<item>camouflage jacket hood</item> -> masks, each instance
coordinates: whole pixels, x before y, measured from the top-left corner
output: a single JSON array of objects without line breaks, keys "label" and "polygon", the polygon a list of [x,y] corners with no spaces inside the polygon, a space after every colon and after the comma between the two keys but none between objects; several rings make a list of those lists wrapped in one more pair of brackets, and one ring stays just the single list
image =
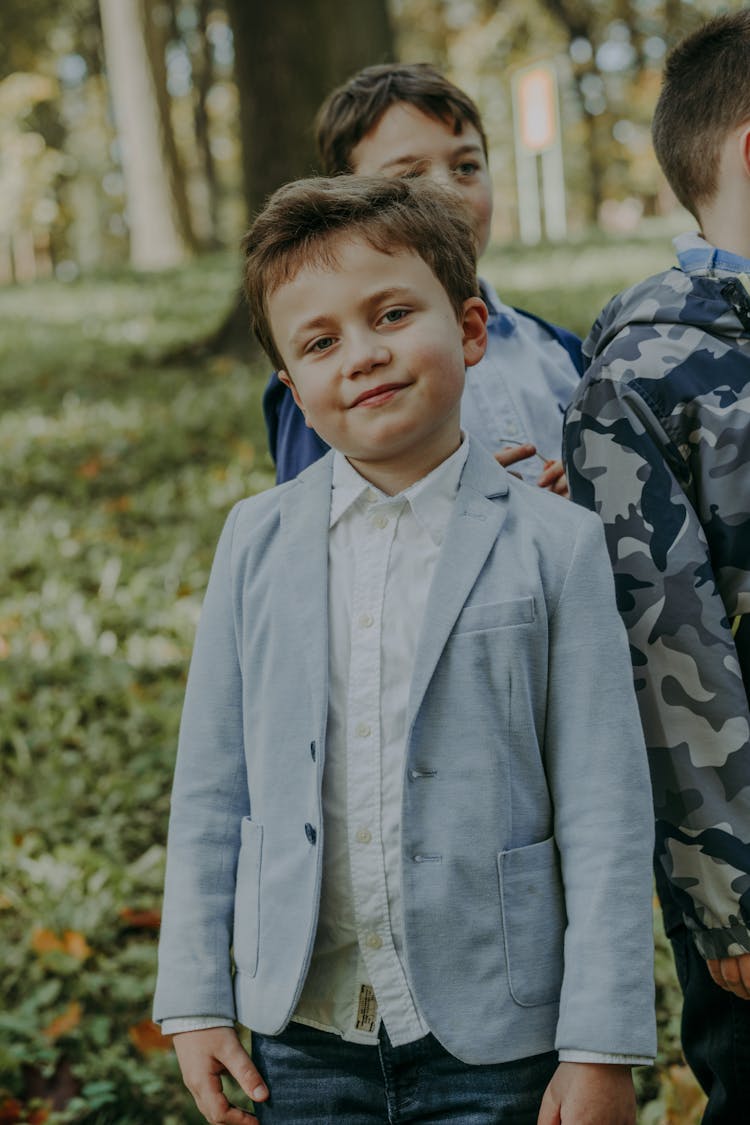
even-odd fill
[{"label": "camouflage jacket hood", "polygon": [[[742,299],[741,284],[733,274],[724,273],[720,276],[688,274],[675,267],[635,285],[613,298],[598,317],[582,347],[587,363],[592,363],[612,344],[624,329],[640,327],[646,333],[650,326],[674,326],[679,330],[687,326],[730,340],[740,341],[748,336],[748,327],[741,323],[734,303]],[[750,295],[747,295],[748,309],[750,313]]]},{"label": "camouflage jacket hood", "polygon": [[668,926],[684,919],[705,957],[720,957],[750,951],[750,649],[747,638],[750,609],[750,298],[739,274],[673,269],[637,285],[614,298],[598,318],[583,348],[591,363],[565,416],[564,455],[572,498],[598,512],[604,524],[617,587],[618,603],[630,640],[636,690],[649,751],[657,825],[656,871]]}]

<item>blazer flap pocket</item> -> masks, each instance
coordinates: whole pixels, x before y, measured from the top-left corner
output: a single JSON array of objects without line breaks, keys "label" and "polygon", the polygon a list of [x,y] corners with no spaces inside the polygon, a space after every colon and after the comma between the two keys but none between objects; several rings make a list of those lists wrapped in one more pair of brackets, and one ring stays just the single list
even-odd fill
[{"label": "blazer flap pocket", "polygon": [[562,981],[564,932],[566,924],[564,896],[560,873],[558,851],[553,837],[539,842],[502,853],[498,856],[502,918],[505,935],[505,947],[510,993],[520,1006],[532,1006],[558,1001]]},{"label": "blazer flap pocket", "polygon": [[535,616],[533,595],[518,599],[480,605],[470,605],[465,607],[457,619],[452,635],[467,632],[490,630],[494,628],[518,625],[532,622]]}]

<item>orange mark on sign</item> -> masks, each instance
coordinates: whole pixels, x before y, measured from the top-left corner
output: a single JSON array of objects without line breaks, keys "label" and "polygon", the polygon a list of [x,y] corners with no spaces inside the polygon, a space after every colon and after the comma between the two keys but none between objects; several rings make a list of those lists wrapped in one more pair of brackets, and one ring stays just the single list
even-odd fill
[{"label": "orange mark on sign", "polygon": [[517,95],[519,116],[519,134],[521,142],[526,150],[533,153],[539,153],[547,149],[554,143],[557,133],[556,106],[554,76],[549,67],[541,66],[529,70],[518,79]]}]

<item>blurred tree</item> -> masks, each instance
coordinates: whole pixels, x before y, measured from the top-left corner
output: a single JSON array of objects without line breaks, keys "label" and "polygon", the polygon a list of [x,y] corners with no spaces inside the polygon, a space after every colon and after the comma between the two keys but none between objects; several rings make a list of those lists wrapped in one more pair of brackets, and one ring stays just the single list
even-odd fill
[{"label": "blurred tree", "polygon": [[172,25],[173,5],[163,5],[159,0],[140,0],[143,35],[149,61],[154,93],[158,109],[158,119],[163,152],[167,167],[173,208],[181,239],[189,249],[194,250],[196,246],[186,188],[186,178],[182,158],[177,146],[171,115],[171,99],[167,81],[166,51]]},{"label": "blurred tree", "polygon": [[159,43],[153,14],[154,0],[100,0],[100,5],[108,78],[120,144],[124,151],[122,162],[127,198],[131,264],[137,269],[159,269],[177,265],[184,260],[191,241],[184,191],[176,188],[180,178],[169,112],[163,44]]},{"label": "blurred tree", "polygon": [[[309,0],[303,5],[297,0],[226,0],[234,37],[235,71],[238,90],[244,193],[249,217],[261,207],[266,197],[284,182],[315,172],[317,164],[312,125],[315,113],[327,93],[363,66],[393,58],[393,41],[386,0],[360,0],[355,4],[342,4],[337,0]],[[206,344],[210,350],[247,354],[250,342],[244,305],[239,299],[216,335]]]},{"label": "blurred tree", "polygon": [[208,110],[208,98],[215,76],[214,61],[209,39],[209,16],[211,8],[211,0],[198,0],[196,7],[196,32],[191,44],[191,61],[193,76],[193,93],[195,138],[206,190],[208,230],[208,243],[214,247],[218,246],[218,197],[219,191],[216,167],[211,145],[210,126]]},{"label": "blurred tree", "polygon": [[638,165],[644,139],[648,145],[650,119],[658,94],[664,54],[677,40],[717,12],[718,5],[712,0],[555,0],[540,0],[541,6],[553,16],[565,37],[583,132],[581,148],[588,154],[588,220],[598,222],[604,202],[637,190],[647,209],[656,197],[656,177],[651,175],[649,186],[630,175],[633,167]]}]

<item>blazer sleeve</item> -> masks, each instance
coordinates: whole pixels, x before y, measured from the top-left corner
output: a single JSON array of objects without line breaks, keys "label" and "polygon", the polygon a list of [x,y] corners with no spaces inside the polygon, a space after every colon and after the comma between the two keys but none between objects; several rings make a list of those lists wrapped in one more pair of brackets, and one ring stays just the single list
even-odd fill
[{"label": "blazer sleeve", "polygon": [[236,606],[232,570],[232,542],[239,505],[230,514],[218,544],[195,641],[180,728],[169,825],[165,890],[154,1014],[156,1020],[189,1016],[235,1017],[230,950],[233,919],[236,869],[242,818],[250,814],[243,732],[242,677],[238,650],[236,621],[240,606]]},{"label": "blazer sleeve", "polygon": [[[730,617],[742,609],[736,590],[742,567],[747,568],[747,447],[750,431],[745,425],[745,452],[732,475],[725,441],[708,440],[695,405],[684,411],[685,442],[676,443],[643,396],[607,377],[605,368],[573,405],[566,422],[565,451],[572,497],[600,514],[616,579],[619,608],[629,634],[637,694],[648,748],[654,793],[657,877],[664,881],[704,957],[716,958],[750,952],[750,845],[747,841],[750,818],[750,711]],[[694,448],[692,467],[680,450]],[[725,439],[734,430],[724,421]]]},{"label": "blazer sleeve", "polygon": [[613,580],[601,525],[595,517],[584,515],[559,599],[551,614],[547,718],[545,741],[546,766],[555,808],[554,834],[559,848],[568,922],[564,942],[564,971],[556,1045],[558,1049],[590,1049],[611,1053],[652,1057],[656,1048],[653,981],[652,880],[653,817],[646,753],[633,687],[626,635],[616,607]]}]

